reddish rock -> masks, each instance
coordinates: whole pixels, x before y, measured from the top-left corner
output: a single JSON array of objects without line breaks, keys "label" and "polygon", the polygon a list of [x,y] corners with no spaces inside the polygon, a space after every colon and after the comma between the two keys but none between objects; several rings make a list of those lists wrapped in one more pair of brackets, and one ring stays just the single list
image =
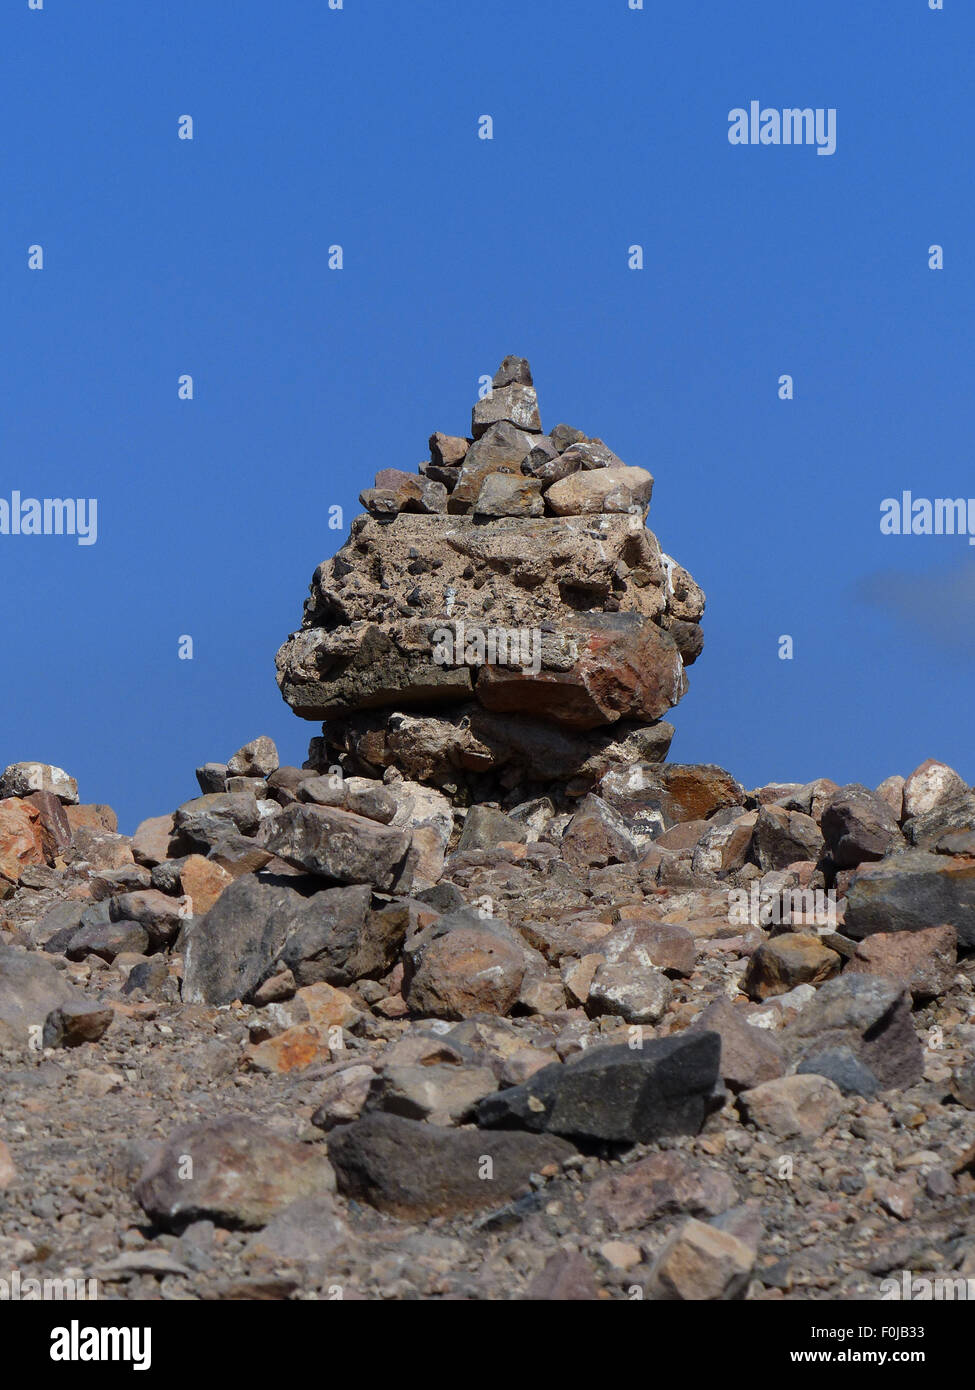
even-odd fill
[{"label": "reddish rock", "polygon": [[716,1000],[701,1013],[692,1025],[694,1029],[717,1032],[721,1040],[720,1074],[726,1086],[733,1092],[747,1090],[783,1075],[787,1066],[787,1057],[768,1030],[751,1025],[746,1020],[741,1011],[725,1000]]},{"label": "reddish rock", "polygon": [[147,819],[139,823],[131,842],[132,852],[136,862],[152,867],[163,862],[169,858],[169,846],[174,833],[174,818],[171,814]]},{"label": "reddish rock", "polygon": [[180,871],[180,881],[183,894],[190,898],[189,911],[196,916],[201,916],[208,912],[228,885],[234,881],[232,875],[218,864],[197,854],[187,856]]},{"label": "reddish rock", "polygon": [[795,933],[775,937],[763,943],[751,957],[742,982],[742,988],[753,1000],[762,1001],[771,997],[784,994],[801,984],[818,984],[838,972],[842,962],[839,955],[824,945],[818,936],[805,933]]},{"label": "reddish rock", "polygon": [[633,612],[581,614],[566,624],[566,632],[576,642],[577,658],[569,671],[541,669],[538,673],[491,664],[480,667],[475,689],[479,703],[494,713],[514,713],[552,720],[570,729],[589,730],[625,717],[649,722],[660,718],[682,697],[687,687],[680,655],[672,637],[644,615]]},{"label": "reddish rock", "polygon": [[655,1154],[617,1172],[612,1172],[593,1183],[587,1198],[586,1209],[603,1220],[608,1229],[623,1231],[640,1228],[662,1217],[678,1214],[684,1214],[702,1218],[716,1216],[734,1206],[738,1198],[734,1183],[726,1173],[697,1162],[682,1152],[668,1151]]},{"label": "reddish rock", "polygon": [[[33,792],[24,801],[33,806],[38,810],[44,855],[50,864],[70,846],[72,838],[72,818],[69,813],[80,808],[64,805],[59,798],[49,791]],[[106,828],[114,830],[116,825]]]},{"label": "reddish rock", "polygon": [[450,1019],[465,1019],[481,1013],[505,1015],[517,1001],[526,967],[525,956],[513,944],[486,931],[461,927],[448,932],[425,947],[419,967],[412,979],[405,997],[412,1011],[418,1015]]},{"label": "reddish rock", "polygon": [[93,804],[64,805],[64,810],[66,818],[72,830],[82,827],[114,833],[118,830],[117,814],[109,805]]},{"label": "reddish rock", "polygon": [[880,975],[902,982],[917,1000],[932,998],[944,993],[951,987],[955,972],[957,936],[954,926],[943,925],[912,932],[878,933],[859,942],[854,956],[846,966],[846,973]]},{"label": "reddish rock", "polygon": [[17,884],[23,871],[31,865],[41,865],[45,863],[44,840],[40,813],[36,806],[16,798],[6,798],[0,802],[0,881],[5,880],[11,884]]}]

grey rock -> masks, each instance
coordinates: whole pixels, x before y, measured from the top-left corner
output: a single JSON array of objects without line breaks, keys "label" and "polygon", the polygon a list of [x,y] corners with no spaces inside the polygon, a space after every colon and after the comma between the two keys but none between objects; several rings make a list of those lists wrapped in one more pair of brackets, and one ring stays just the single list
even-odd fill
[{"label": "grey rock", "polygon": [[858,1058],[850,1047],[842,1045],[808,1053],[796,1069],[797,1074],[818,1074],[834,1082],[845,1095],[857,1095],[870,1098],[874,1096],[879,1088],[878,1080],[871,1070]]},{"label": "grey rock", "polygon": [[260,736],[239,749],[227,763],[227,775],[266,778],[279,768],[279,756],[273,740],[266,736]]},{"label": "grey rock", "polygon": [[319,1146],[299,1144],[246,1117],[234,1115],[178,1128],[147,1163],[135,1187],[136,1199],[152,1220],[163,1226],[175,1229],[206,1218],[223,1227],[260,1228],[298,1199],[324,1196],[334,1189],[334,1173]]},{"label": "grey rock", "polygon": [[531,1191],[530,1177],[550,1165],[560,1165],[575,1152],[572,1145],[554,1136],[444,1128],[390,1114],[374,1113],[332,1132],[329,1139],[329,1156],[335,1169],[340,1193],[396,1216],[408,1218],[445,1215],[497,1206]]},{"label": "grey rock", "polygon": [[646,1143],[673,1134],[697,1134],[714,1105],[719,1085],[720,1040],[715,1033],[697,1032],[644,1041],[640,1049],[619,1046],[599,1047],[566,1064],[553,1064],[536,1073],[527,1083],[486,1098],[477,1109],[478,1124],[485,1127],[525,1128],[587,1139]]}]

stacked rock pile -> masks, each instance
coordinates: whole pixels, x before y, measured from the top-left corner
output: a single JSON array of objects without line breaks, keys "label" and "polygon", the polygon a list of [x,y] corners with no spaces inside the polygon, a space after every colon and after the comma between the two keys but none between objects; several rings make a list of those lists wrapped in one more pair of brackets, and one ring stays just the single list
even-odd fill
[{"label": "stacked rock pile", "polygon": [[429,459],[416,474],[385,468],[359,499],[368,511],[354,520],[347,544],[315,571],[300,630],[277,653],[278,682],[285,699],[301,717],[326,721],[310,756],[323,769],[334,764],[374,778],[390,767],[463,798],[482,800],[508,792],[580,795],[611,768],[664,759],[674,730],[661,718],[687,691],[685,669],[701,652],[704,596],[689,574],[663,551],[646,521],[654,480],[646,468],[626,466],[603,442],[563,424],[544,435],[528,362],[509,356],[495,375],[493,390],[474,405],[470,437],[431,435]]}]

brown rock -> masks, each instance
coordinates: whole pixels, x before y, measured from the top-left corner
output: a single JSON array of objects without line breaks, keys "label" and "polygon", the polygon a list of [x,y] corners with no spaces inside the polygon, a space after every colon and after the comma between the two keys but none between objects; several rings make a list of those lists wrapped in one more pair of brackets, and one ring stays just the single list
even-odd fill
[{"label": "brown rock", "polygon": [[544,1268],[533,1280],[525,1297],[532,1301],[590,1301],[598,1299],[599,1294],[589,1263],[579,1251],[560,1251],[549,1257]]},{"label": "brown rock", "polygon": [[855,954],[846,967],[846,973],[880,975],[899,981],[910,990],[914,1000],[930,999],[945,993],[952,985],[955,973],[957,934],[953,926],[943,925],[912,932],[877,933],[858,943]]},{"label": "brown rock", "polygon": [[23,871],[31,865],[41,865],[45,863],[44,842],[40,813],[36,806],[16,798],[6,798],[0,802],[0,881],[5,879],[8,883],[17,884]]},{"label": "brown rock", "polygon": [[405,997],[412,1011],[418,1015],[450,1019],[465,1019],[480,1013],[505,1015],[517,1001],[526,967],[525,957],[511,942],[475,928],[459,927],[434,940],[424,949],[420,965],[411,981]]},{"label": "brown rock", "polygon": [[843,1094],[832,1081],[813,1072],[782,1077],[762,1084],[741,1094],[740,1105],[748,1119],[777,1138],[818,1137],[835,1124],[843,1108]]},{"label": "brown rock", "polygon": [[702,1301],[732,1300],[744,1298],[755,1261],[755,1252],[735,1235],[691,1218],[671,1236],[654,1262],[647,1296],[659,1300]]},{"label": "brown rock", "polygon": [[84,804],[72,805],[64,805],[64,813],[71,830],[83,827],[115,833],[118,829],[117,815],[111,807],[103,804]]},{"label": "brown rock", "polygon": [[174,833],[174,818],[171,814],[147,819],[139,824],[132,838],[131,844],[132,852],[136,862],[153,867],[169,859],[169,846]]},{"label": "brown rock", "polygon": [[726,1173],[697,1162],[680,1151],[658,1153],[597,1180],[592,1185],[587,1196],[586,1209],[601,1219],[609,1229],[623,1231],[641,1228],[662,1217],[678,1214],[706,1217],[716,1216],[734,1206],[738,1199],[734,1183]]},{"label": "brown rock", "polygon": [[232,875],[218,864],[197,854],[192,854],[186,858],[180,871],[180,881],[183,893],[189,897],[188,909],[194,915],[201,916],[208,912],[228,885],[234,881]]},{"label": "brown rock", "polygon": [[773,996],[784,994],[801,984],[818,984],[838,972],[842,963],[840,955],[823,945],[819,937],[812,934],[796,933],[775,937],[761,944],[751,957],[742,982],[742,987],[752,1000],[762,1001]]},{"label": "brown rock", "polygon": [[545,493],[545,502],[555,515],[581,515],[597,513],[633,513],[644,517],[652,495],[654,478],[647,470],[636,467],[621,466],[572,473],[551,485]]},{"label": "brown rock", "polygon": [[447,435],[436,431],[429,439],[429,445],[433,462],[441,467],[457,467],[462,463],[469,449],[469,442],[466,438]]},{"label": "brown rock", "polygon": [[728,1089],[736,1093],[753,1088],[783,1075],[787,1066],[787,1058],[768,1030],[748,1024],[741,1012],[726,1000],[716,1000],[699,1015],[692,1026],[696,1029],[717,1032],[721,1039],[720,1075]]}]

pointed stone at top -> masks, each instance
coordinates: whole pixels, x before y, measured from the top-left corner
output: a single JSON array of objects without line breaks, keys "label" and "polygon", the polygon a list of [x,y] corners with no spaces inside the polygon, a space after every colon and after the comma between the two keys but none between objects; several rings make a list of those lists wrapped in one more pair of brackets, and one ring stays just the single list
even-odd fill
[{"label": "pointed stone at top", "polygon": [[524,431],[540,433],[542,428],[538,409],[537,396],[533,386],[530,366],[526,359],[507,355],[493,378],[491,392],[475,404],[472,413],[472,436],[476,441],[493,425],[506,421]]},{"label": "pointed stone at top", "polygon": [[510,355],[505,357],[494,376],[492,384],[494,389],[498,389],[514,384],[532,387],[533,379],[529,362],[525,358]]}]

